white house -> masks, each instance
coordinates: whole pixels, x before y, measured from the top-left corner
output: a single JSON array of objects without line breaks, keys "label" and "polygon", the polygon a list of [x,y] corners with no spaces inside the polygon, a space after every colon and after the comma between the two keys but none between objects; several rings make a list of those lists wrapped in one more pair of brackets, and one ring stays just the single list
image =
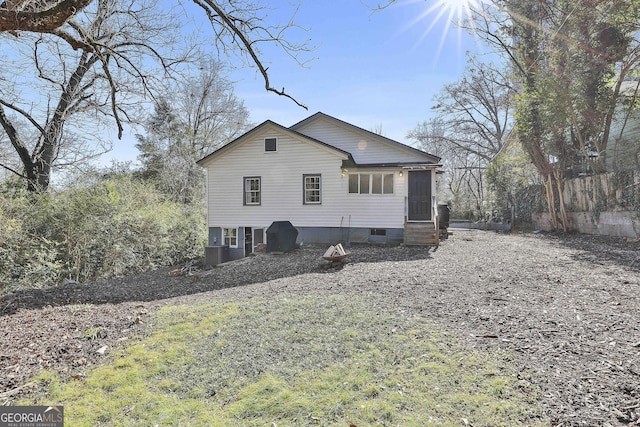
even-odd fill
[{"label": "white house", "polygon": [[288,128],[268,120],[197,162],[207,170],[207,222],[210,246],[229,245],[231,260],[243,257],[255,250],[257,244],[266,243],[266,230],[275,221],[290,221],[298,231],[297,242],[312,243],[365,242],[419,244],[437,243],[436,171],[440,158],[376,134],[322,113],[317,113]]}]

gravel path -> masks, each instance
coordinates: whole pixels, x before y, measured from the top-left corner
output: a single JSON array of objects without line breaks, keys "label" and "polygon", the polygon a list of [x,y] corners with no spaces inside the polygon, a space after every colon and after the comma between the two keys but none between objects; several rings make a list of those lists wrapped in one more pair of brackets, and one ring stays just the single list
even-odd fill
[{"label": "gravel path", "polygon": [[216,299],[230,300],[275,293],[366,294],[372,304],[394,310],[401,316],[424,316],[443,332],[454,334],[468,347],[505,349],[512,352],[522,380],[540,391],[542,412],[558,426],[640,426],[640,242],[591,236],[509,235],[478,231],[454,230],[454,234],[437,249],[407,247],[353,246],[345,268],[324,270],[320,266],[324,247],[307,247],[282,255],[261,254],[187,276],[171,277],[168,269],[94,284],[70,284],[46,290],[21,292],[0,298],[0,402],[10,402],[34,385],[27,380],[45,367],[76,377],[108,355],[112,348],[143,332],[155,308],[169,304],[193,304]]}]

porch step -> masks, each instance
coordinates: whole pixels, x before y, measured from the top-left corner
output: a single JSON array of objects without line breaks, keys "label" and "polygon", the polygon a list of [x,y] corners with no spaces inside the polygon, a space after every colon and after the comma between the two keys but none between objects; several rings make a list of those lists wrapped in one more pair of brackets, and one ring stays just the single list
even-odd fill
[{"label": "porch step", "polygon": [[404,245],[439,245],[438,229],[437,231],[433,222],[426,222],[424,223],[405,223],[404,234]]}]

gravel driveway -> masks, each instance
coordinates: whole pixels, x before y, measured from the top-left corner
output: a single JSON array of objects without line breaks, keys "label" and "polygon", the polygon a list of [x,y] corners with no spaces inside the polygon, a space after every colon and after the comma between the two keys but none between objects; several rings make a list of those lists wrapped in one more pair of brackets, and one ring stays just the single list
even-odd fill
[{"label": "gravel driveway", "polygon": [[168,269],[92,284],[70,284],[45,290],[29,291],[0,297],[0,402],[8,403],[37,385],[27,381],[44,367],[74,376],[108,356],[110,350],[137,334],[144,333],[156,307],[169,304],[193,304],[216,299],[228,300],[279,293],[367,294],[373,304],[393,309],[400,316],[424,316],[439,329],[470,347],[503,349],[512,352],[521,380],[540,390],[542,412],[558,426],[640,426],[640,242],[600,237],[520,234],[509,235],[473,230],[454,230],[454,234],[437,248],[354,246],[344,269],[321,269],[323,247],[307,246],[284,255],[261,254],[187,276],[171,277]]}]

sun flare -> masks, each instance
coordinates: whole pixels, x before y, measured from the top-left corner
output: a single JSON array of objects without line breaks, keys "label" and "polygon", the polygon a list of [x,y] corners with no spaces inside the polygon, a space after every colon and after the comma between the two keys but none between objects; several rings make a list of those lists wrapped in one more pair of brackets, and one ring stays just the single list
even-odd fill
[{"label": "sun flare", "polygon": [[443,29],[438,47],[437,56],[439,56],[442,50],[450,29],[453,24],[457,27],[458,35],[458,42],[460,45],[462,26],[466,23],[473,29],[473,17],[474,11],[480,9],[481,4],[486,0],[411,0],[408,3],[426,3],[425,10],[416,17],[410,24],[410,26],[429,24],[416,44],[421,44],[431,32],[436,25],[443,21]]}]

